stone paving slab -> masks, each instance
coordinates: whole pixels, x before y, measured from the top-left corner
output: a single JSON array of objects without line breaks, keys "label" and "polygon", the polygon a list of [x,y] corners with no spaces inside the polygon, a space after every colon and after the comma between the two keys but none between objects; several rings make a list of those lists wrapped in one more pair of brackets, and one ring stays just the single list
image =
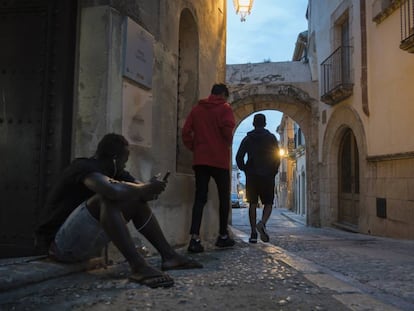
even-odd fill
[{"label": "stone paving slab", "polygon": [[366,295],[360,294],[342,294],[340,295],[333,295],[333,297],[339,301],[344,305],[355,311],[365,311],[369,310],[382,311],[397,311],[402,309],[395,308],[389,305],[390,304],[385,304]]},{"label": "stone paving slab", "polygon": [[85,262],[76,264],[62,264],[44,258],[38,259],[29,257],[28,259],[22,258],[14,259],[13,261],[9,260],[2,260],[0,263],[0,292],[11,290],[16,288],[43,281],[48,279],[61,277],[67,275],[88,270],[94,269],[103,265],[102,257]]},{"label": "stone paving slab", "polygon": [[[282,260],[296,269],[306,274],[323,273],[349,285],[378,301],[402,310],[414,311],[414,240],[400,240],[348,232],[328,227],[321,228],[307,227],[300,222],[293,222],[297,216],[285,217],[294,214],[284,209],[273,209],[272,215],[267,224],[267,230],[270,236],[270,242],[268,248],[274,247],[283,250]],[[248,214],[247,210],[233,210],[233,226],[243,232],[247,237],[250,232],[250,227],[248,223]],[[260,208],[257,212],[259,218],[261,214]]]},{"label": "stone paving slab", "polygon": [[[204,269],[168,271],[175,281],[175,286],[167,289],[152,289],[128,281],[127,277],[129,273],[128,265],[124,263],[110,266],[106,269],[93,270],[86,273],[77,273],[56,279],[52,279],[15,290],[0,293],[0,310],[11,310],[116,310],[239,310],[243,311],[258,310],[290,310],[349,311],[349,308],[340,303],[333,296],[336,292],[326,288],[320,288],[305,278],[303,274],[281,261],[276,253],[266,252],[267,248],[260,244],[253,246],[243,242],[236,236],[238,242],[235,247],[224,250],[208,248],[205,253],[194,255],[194,258],[203,263]],[[160,257],[153,257],[148,260],[155,266],[160,266]]]}]

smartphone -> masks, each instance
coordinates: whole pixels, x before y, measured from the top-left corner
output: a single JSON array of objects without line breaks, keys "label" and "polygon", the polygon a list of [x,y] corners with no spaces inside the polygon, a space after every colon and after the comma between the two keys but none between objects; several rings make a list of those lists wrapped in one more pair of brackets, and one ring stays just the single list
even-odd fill
[{"label": "smartphone", "polygon": [[163,178],[163,181],[167,181],[168,178],[170,174],[170,171],[167,171]]}]

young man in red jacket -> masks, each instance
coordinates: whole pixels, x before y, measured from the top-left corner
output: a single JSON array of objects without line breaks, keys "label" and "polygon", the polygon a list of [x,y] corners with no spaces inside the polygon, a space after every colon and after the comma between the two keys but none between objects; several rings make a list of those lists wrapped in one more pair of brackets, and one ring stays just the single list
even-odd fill
[{"label": "young man in red jacket", "polygon": [[217,186],[219,198],[219,235],[215,245],[218,247],[229,247],[234,245],[235,241],[229,236],[228,227],[228,219],[230,207],[230,150],[232,142],[232,138],[235,122],[232,109],[227,101],[229,94],[227,87],[223,84],[215,84],[212,88],[210,96],[205,99],[201,99],[196,106],[193,107],[187,118],[182,131],[182,137],[184,145],[193,152],[193,167],[195,174],[195,198],[192,213],[192,222],[190,231],[191,239],[188,248],[188,252],[198,253],[204,251],[199,234],[201,224],[203,209],[207,201],[209,179],[213,178]]}]

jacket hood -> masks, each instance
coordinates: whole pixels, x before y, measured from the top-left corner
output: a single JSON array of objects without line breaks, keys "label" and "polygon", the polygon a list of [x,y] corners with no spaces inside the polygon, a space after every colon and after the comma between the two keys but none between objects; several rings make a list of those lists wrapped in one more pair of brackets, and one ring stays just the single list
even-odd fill
[{"label": "jacket hood", "polygon": [[202,98],[199,102],[200,105],[205,108],[209,109],[213,109],[219,107],[224,104],[226,103],[226,101],[223,97],[216,95],[211,95],[207,98],[203,99]]}]

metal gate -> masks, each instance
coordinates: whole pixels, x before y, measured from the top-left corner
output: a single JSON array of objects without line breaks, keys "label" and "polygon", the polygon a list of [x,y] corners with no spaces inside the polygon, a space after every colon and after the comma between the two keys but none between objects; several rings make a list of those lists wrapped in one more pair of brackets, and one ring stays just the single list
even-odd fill
[{"label": "metal gate", "polygon": [[74,54],[76,30],[76,1],[66,0],[51,0],[9,1],[0,1],[0,258],[34,255],[34,230],[44,202],[47,191],[61,169],[70,160],[70,151],[72,115]]}]

